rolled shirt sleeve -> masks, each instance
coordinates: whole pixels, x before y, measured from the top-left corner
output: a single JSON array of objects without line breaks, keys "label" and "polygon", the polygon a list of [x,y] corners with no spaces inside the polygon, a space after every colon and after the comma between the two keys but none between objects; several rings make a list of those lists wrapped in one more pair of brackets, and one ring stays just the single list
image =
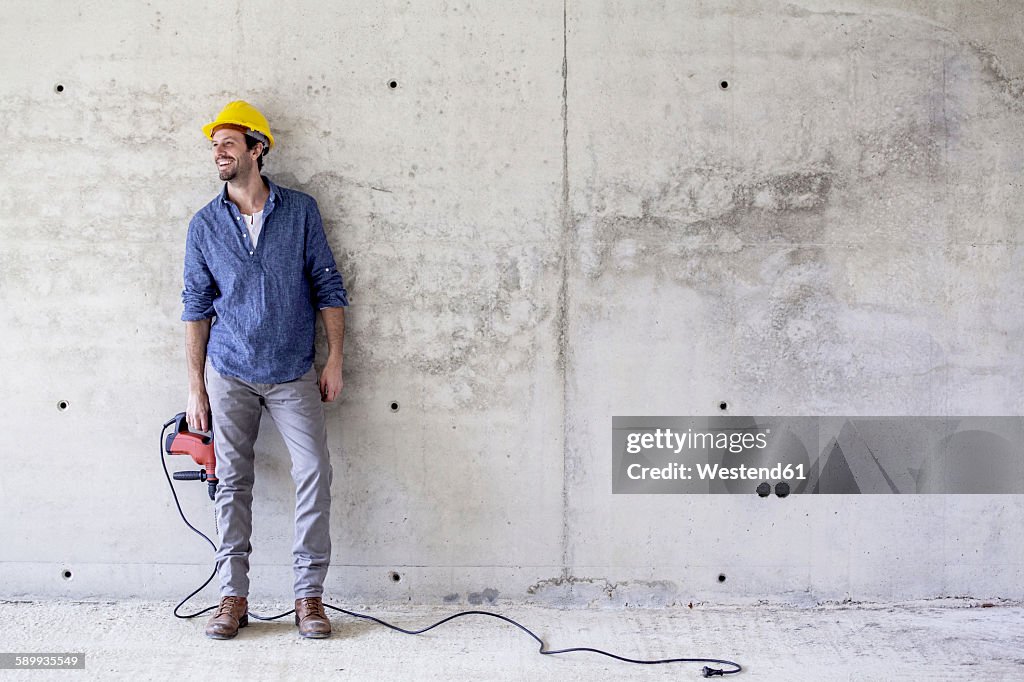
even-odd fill
[{"label": "rolled shirt sleeve", "polygon": [[218,288],[199,245],[197,233],[198,227],[194,219],[189,226],[186,241],[184,264],[184,288],[182,293],[183,309],[181,321],[196,321],[215,317],[213,301],[219,294]]},{"label": "rolled shirt sleeve", "polygon": [[306,225],[305,264],[307,276],[310,281],[312,302],[317,309],[332,307],[344,307],[349,305],[347,293],[325,234],[320,213],[317,205],[314,200],[308,211]]}]

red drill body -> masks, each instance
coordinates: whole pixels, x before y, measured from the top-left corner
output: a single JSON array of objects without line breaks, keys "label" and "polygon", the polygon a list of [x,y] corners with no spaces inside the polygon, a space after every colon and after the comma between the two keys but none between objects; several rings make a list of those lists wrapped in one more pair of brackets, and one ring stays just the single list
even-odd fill
[{"label": "red drill body", "polygon": [[174,420],[174,430],[167,436],[164,449],[167,455],[189,455],[195,463],[202,468],[198,471],[189,471],[175,472],[173,476],[174,480],[199,480],[208,482],[209,493],[211,500],[214,498],[218,480],[216,476],[216,462],[213,437],[190,431],[184,413],[179,413]]}]

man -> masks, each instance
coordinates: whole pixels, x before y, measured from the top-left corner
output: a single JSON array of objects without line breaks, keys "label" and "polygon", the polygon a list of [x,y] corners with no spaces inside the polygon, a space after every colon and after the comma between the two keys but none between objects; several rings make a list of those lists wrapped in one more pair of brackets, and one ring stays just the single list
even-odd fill
[{"label": "man", "polygon": [[[335,400],[342,389],[342,355],[347,294],[325,235],[316,201],[307,194],[280,187],[261,175],[263,157],[275,144],[266,118],[250,104],[238,100],[227,105],[203,131],[212,143],[212,157],[225,184],[223,191],[191,219],[186,240],[183,298],[189,378],[187,421],[192,429],[213,431],[219,483],[215,500],[221,543],[217,555],[221,602],[205,628],[208,637],[228,640],[247,624],[254,448],[263,408],[270,414],[289,450],[296,489],[295,532],[293,555],[296,624],[302,637],[328,637],[332,630],[322,602],[323,584],[331,558],[329,522],[333,470],[329,458],[323,404]],[[318,381],[314,367],[316,314],[320,310],[330,351]]]}]

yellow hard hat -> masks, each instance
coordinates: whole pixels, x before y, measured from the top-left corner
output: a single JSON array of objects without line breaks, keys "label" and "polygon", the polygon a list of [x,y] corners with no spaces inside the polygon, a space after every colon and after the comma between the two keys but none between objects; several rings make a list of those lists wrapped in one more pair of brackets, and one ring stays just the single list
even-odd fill
[{"label": "yellow hard hat", "polygon": [[241,100],[230,103],[222,109],[215,120],[203,126],[203,132],[209,139],[213,139],[212,135],[215,128],[221,125],[230,124],[241,126],[258,133],[255,137],[265,136],[269,144],[269,148],[273,148],[275,142],[267,120],[253,105]]}]

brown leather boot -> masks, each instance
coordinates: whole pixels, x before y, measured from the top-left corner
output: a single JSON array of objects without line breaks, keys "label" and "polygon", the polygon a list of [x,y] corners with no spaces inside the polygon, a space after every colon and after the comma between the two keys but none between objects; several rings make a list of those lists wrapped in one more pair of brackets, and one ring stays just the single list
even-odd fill
[{"label": "brown leather boot", "polygon": [[227,596],[222,598],[218,610],[209,620],[206,627],[206,636],[216,639],[229,639],[237,636],[239,627],[246,627],[248,623],[247,608],[247,598],[238,596]]},{"label": "brown leather boot", "polygon": [[299,635],[308,638],[325,638],[331,635],[331,626],[320,597],[306,597],[295,600],[295,621],[299,628]]}]

